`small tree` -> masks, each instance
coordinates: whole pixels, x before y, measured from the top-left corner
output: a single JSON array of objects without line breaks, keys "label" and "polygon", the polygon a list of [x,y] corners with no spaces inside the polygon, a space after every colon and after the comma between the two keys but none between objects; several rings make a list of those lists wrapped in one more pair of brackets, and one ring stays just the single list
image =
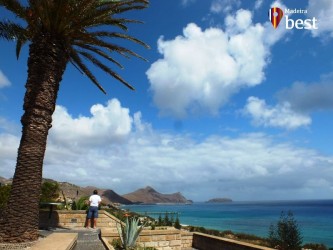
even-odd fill
[{"label": "small tree", "polygon": [[74,201],[72,204],[72,210],[86,210],[88,208],[89,200],[89,196],[85,196],[81,197],[78,201]]},{"label": "small tree", "polygon": [[6,205],[10,194],[11,186],[12,185],[3,185],[5,186],[0,186],[0,210],[4,208]]},{"label": "small tree", "polygon": [[301,249],[302,242],[302,238],[300,230],[297,222],[294,218],[293,214],[290,210],[287,215],[282,211],[279,221],[275,225],[271,223],[269,230],[269,234],[268,239],[271,246],[277,248],[281,250],[297,250]]},{"label": "small tree", "polygon": [[161,214],[159,214],[158,220],[158,224],[156,225],[161,226],[162,226],[163,223]]},{"label": "small tree", "polygon": [[42,183],[41,194],[40,201],[44,202],[48,201],[52,201],[56,200],[59,196],[60,189],[59,186],[60,185],[56,182],[52,182],[46,181]]},{"label": "small tree", "polygon": [[181,229],[181,225],[179,220],[178,213],[175,221],[174,226],[176,229]]}]

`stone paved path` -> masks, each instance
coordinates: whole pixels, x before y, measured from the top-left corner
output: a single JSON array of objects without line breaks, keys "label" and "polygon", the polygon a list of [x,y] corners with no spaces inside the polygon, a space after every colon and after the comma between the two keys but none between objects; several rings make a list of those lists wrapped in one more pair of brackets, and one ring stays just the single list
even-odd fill
[{"label": "stone paved path", "polygon": [[72,232],[76,232],[78,233],[78,237],[77,244],[73,250],[104,250],[106,249],[103,244],[99,237],[100,231],[99,229],[95,230],[91,229],[84,229],[80,230],[71,230]]},{"label": "stone paved path", "polygon": [[78,238],[77,243],[73,250],[106,250],[106,249],[103,244],[99,237],[100,231],[100,229],[84,229],[86,228],[69,230],[67,229],[57,229],[59,228],[48,231],[42,231],[39,233],[45,236],[46,236],[51,233],[55,233],[59,232],[64,233],[68,232],[69,233],[78,233]]}]

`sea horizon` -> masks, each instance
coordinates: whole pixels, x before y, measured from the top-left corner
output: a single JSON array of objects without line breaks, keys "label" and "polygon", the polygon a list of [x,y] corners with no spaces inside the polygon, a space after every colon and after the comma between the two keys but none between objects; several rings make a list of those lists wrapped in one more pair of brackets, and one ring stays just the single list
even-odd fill
[{"label": "sea horizon", "polygon": [[235,201],[219,203],[194,202],[190,205],[182,204],[150,204],[128,205],[121,207],[143,215],[147,215],[157,219],[159,215],[168,212],[177,213],[181,224],[186,225],[197,226],[221,231],[230,230],[236,233],[245,233],[264,237],[268,237],[269,226],[276,223],[279,219],[282,212],[292,212],[303,236],[303,244],[308,243],[321,243],[329,247],[333,247],[333,215],[333,199],[314,199],[310,200],[285,200]]}]

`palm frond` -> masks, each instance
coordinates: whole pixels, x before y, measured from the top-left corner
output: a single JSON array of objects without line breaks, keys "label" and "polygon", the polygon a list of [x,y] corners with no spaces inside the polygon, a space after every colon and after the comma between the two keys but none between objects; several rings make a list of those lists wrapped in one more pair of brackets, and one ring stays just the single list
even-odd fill
[{"label": "palm frond", "polygon": [[90,61],[95,65],[100,68],[105,72],[109,74],[116,79],[132,90],[135,90],[134,87],[129,84],[122,78],[116,73],[110,69],[110,68],[106,66],[97,59],[90,54],[82,51],[78,53],[80,54],[86,58]]},{"label": "palm frond", "polygon": [[114,32],[105,32],[99,31],[101,32],[92,32],[89,34],[99,37],[104,37],[115,38],[119,38],[127,40],[129,40],[136,43],[141,45],[148,49],[151,47],[142,41],[138,39],[133,37],[126,34]]},{"label": "palm frond", "polygon": [[73,44],[77,46],[78,46],[84,49],[89,50],[101,56],[107,60],[115,64],[122,69],[124,69],[124,67],[118,62],[106,53],[103,51],[99,49],[84,43],[77,42]]},{"label": "palm frond", "polygon": [[131,56],[133,56],[141,59],[145,61],[147,60],[138,54],[124,47],[110,43],[91,35],[90,33],[81,33],[81,38],[80,36],[79,40],[85,41],[84,42],[95,46],[99,46],[104,48],[110,51],[110,52],[114,52],[118,53],[123,56],[127,58],[128,58]]},{"label": "palm frond", "polygon": [[[146,59],[129,49],[115,43],[114,41],[127,40],[138,44],[146,48],[150,48],[147,44],[140,40],[126,33],[128,29],[127,25],[131,23],[142,23],[141,21],[129,19],[122,16],[127,11],[144,9],[148,6],[149,0],[69,0],[29,0],[25,1],[15,0],[0,0],[0,6],[4,6],[7,10],[27,22],[25,27],[6,21],[0,21],[0,38],[16,41],[16,55],[19,56],[22,46],[37,37],[46,35],[57,42],[61,44],[64,54],[68,56],[68,60],[84,74],[105,94],[105,91],[100,84],[90,69],[86,66],[85,61],[88,61],[116,79],[129,88],[134,89],[132,86],[99,59],[104,59],[108,62],[112,63],[121,68],[124,68],[114,57],[114,55],[120,55],[126,58],[136,57],[146,61]],[[117,28],[121,31],[117,32],[105,31],[109,27]]]},{"label": "palm frond", "polygon": [[23,19],[27,18],[26,17],[26,8],[23,6],[22,6],[20,2],[16,0],[0,0],[0,6],[4,6],[5,8],[13,13],[17,16]]},{"label": "palm frond", "polygon": [[80,58],[76,51],[72,50],[72,53],[70,53],[71,58],[74,64],[76,64],[89,79],[105,94],[106,94],[106,92],[102,86],[99,83],[95,77],[91,72],[85,65]]},{"label": "palm frond", "polygon": [[21,26],[19,24],[13,23],[9,21],[3,22],[0,21],[0,37],[5,39],[8,40],[14,40],[21,36],[25,33],[25,29]]}]

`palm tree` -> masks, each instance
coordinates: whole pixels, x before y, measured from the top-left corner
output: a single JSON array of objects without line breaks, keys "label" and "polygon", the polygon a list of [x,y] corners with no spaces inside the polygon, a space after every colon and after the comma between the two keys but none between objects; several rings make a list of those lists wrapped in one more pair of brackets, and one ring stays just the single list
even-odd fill
[{"label": "palm tree", "polygon": [[[10,197],[7,205],[0,218],[0,242],[27,242],[36,240],[38,236],[39,210],[39,199],[41,191],[43,160],[46,147],[48,132],[52,125],[52,115],[54,111],[58,92],[62,77],[68,63],[72,64],[85,75],[105,94],[105,91],[94,75],[86,65],[86,62],[90,62],[132,90],[134,88],[106,64],[110,62],[119,67],[123,67],[114,57],[114,52],[126,57],[134,56],[143,59],[137,54],[112,42],[116,39],[124,39],[148,47],[145,43],[127,34],[127,27],[129,23],[140,23],[139,21],[124,18],[120,15],[131,10],[138,10],[146,8],[150,0],[30,0],[26,1],[12,0],[0,0],[0,5],[15,15],[18,19],[0,21],[0,37],[16,41],[16,52],[18,58],[22,46],[29,42],[28,74],[23,108],[24,113],[21,119],[22,127],[22,135],[19,147],[15,172]],[[109,30],[113,27],[117,28],[118,32]]]}]

